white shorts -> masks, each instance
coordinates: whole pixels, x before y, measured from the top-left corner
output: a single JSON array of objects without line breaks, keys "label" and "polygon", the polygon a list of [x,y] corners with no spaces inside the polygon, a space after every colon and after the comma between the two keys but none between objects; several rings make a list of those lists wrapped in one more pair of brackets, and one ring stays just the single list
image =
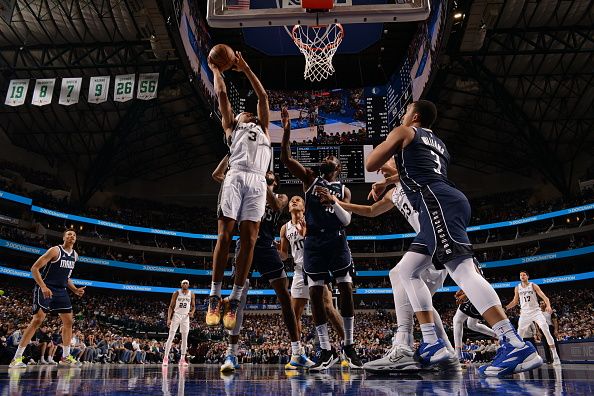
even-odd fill
[{"label": "white shorts", "polygon": [[172,330],[175,334],[176,333],[179,327],[180,332],[186,334],[189,332],[190,328],[190,320],[189,315],[185,315],[179,314],[174,313],[172,319],[170,329],[170,333]]},{"label": "white shorts", "polygon": [[519,332],[526,328],[530,326],[532,322],[535,322],[539,327],[544,328],[548,328],[548,325],[544,316],[541,310],[536,310],[532,311],[526,312],[521,312],[518,322],[518,330]]},{"label": "white shorts", "polygon": [[264,176],[259,174],[243,171],[239,171],[231,169],[226,176],[219,192],[218,217],[224,216],[240,222],[244,220],[249,221],[259,222],[264,215],[266,202],[266,181]]},{"label": "white shorts", "polygon": [[298,267],[296,264],[291,287],[291,297],[294,298],[309,299],[309,289],[305,282],[304,276],[303,269],[302,265]]}]

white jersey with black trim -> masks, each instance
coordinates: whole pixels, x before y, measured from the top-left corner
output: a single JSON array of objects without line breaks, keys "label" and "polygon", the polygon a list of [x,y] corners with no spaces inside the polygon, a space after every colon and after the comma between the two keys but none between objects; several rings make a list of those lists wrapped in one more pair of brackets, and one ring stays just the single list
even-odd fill
[{"label": "white jersey with black trim", "polygon": [[240,170],[265,175],[269,168],[271,157],[271,144],[269,139],[261,126],[254,123],[238,123],[232,133],[231,138],[229,161],[229,166],[230,170]]},{"label": "white jersey with black trim", "polygon": [[413,228],[417,233],[420,232],[419,214],[413,207],[406,195],[400,183],[396,183],[395,187],[394,187],[391,199],[394,206],[398,209]]},{"label": "white jersey with black trim", "polygon": [[300,233],[297,225],[293,224],[292,221],[287,221],[285,229],[285,235],[291,246],[291,251],[293,258],[295,266],[299,267],[303,266],[304,248],[304,243],[305,239]]},{"label": "white jersey with black trim", "polygon": [[192,293],[189,289],[185,295],[182,289],[178,289],[178,294],[175,305],[174,313],[180,315],[188,315],[191,309]]},{"label": "white jersey with black trim", "polygon": [[533,284],[530,282],[527,287],[523,287],[521,282],[518,286],[518,290],[520,303],[521,313],[526,312],[540,311],[540,308],[537,297],[535,290],[534,292]]}]

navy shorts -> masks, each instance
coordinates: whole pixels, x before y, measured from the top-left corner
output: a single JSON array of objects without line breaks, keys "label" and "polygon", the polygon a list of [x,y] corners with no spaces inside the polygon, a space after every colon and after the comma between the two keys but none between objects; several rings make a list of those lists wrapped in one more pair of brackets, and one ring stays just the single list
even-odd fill
[{"label": "navy shorts", "polygon": [[[271,241],[270,244],[264,243],[255,243],[254,252],[251,268],[259,272],[262,277],[268,281],[286,277],[284,264],[276,247],[275,247]],[[240,241],[238,240],[236,244],[236,248],[235,252],[236,258],[239,251]]]},{"label": "navy shorts", "polygon": [[414,207],[419,211],[419,220],[421,229],[409,247],[409,251],[425,254],[432,256],[432,262],[437,269],[445,269],[444,264],[455,259],[473,257],[472,247],[466,231],[471,215],[470,205],[465,195],[455,188],[443,183],[435,183],[428,186],[424,186],[419,193],[413,193],[409,198]]},{"label": "navy shorts", "polygon": [[67,289],[65,288],[48,285],[47,286],[53,293],[51,298],[46,298],[44,297],[40,287],[36,285],[34,288],[33,299],[33,314],[35,315],[40,309],[47,314],[48,313],[68,313],[72,312],[72,304]]},{"label": "navy shorts", "polygon": [[342,277],[353,271],[353,266],[351,254],[344,231],[339,231],[311,234],[309,229],[304,244],[304,271],[306,275],[314,281],[323,280],[327,282],[337,278]]}]

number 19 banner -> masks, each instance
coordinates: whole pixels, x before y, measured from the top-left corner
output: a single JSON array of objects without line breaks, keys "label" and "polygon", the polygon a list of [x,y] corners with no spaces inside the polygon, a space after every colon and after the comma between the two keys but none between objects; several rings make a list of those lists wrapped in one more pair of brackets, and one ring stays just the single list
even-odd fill
[{"label": "number 19 banner", "polygon": [[64,105],[70,105],[75,104],[79,102],[80,90],[81,90],[82,78],[62,78],[61,89],[59,100],[59,104]]},{"label": "number 19 banner", "polygon": [[125,102],[129,100],[133,99],[134,94],[135,74],[128,74],[126,75],[118,75],[115,77],[114,92],[114,101],[121,102]]},{"label": "number 19 banner", "polygon": [[98,76],[96,77],[91,77],[89,86],[88,101],[90,103],[102,103],[107,101],[110,80],[110,76]]},{"label": "number 19 banner", "polygon": [[139,76],[138,86],[137,93],[137,99],[144,100],[149,100],[153,99],[157,97],[158,82],[159,78],[159,73],[140,73]]},{"label": "number 19 banner", "polygon": [[9,81],[10,83],[6,97],[5,104],[11,106],[19,106],[24,104],[26,97],[29,83],[29,79],[17,79]]}]

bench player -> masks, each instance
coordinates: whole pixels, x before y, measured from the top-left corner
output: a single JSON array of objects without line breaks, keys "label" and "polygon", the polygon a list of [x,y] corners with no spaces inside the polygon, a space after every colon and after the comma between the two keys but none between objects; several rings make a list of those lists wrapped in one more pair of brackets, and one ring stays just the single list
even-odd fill
[{"label": "bench player", "polygon": [[165,347],[162,365],[167,366],[169,362],[169,353],[175,336],[179,327],[181,335],[181,356],[179,361],[179,365],[187,366],[188,364],[186,359],[188,336],[190,328],[190,320],[193,316],[195,312],[195,295],[189,289],[189,280],[181,280],[181,288],[173,293],[168,310],[167,319],[167,324],[169,328],[169,335]]}]

